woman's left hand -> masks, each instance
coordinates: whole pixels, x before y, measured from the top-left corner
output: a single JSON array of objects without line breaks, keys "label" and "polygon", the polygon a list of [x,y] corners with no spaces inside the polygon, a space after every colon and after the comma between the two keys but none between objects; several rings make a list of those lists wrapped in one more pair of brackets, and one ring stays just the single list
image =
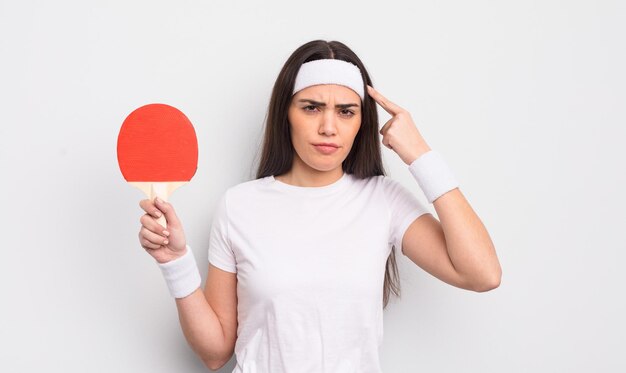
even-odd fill
[{"label": "woman's left hand", "polygon": [[367,85],[369,95],[393,117],[383,125],[379,132],[383,136],[382,143],[388,148],[396,152],[405,163],[409,165],[416,159],[424,153],[431,150],[421,135],[413,121],[409,112],[388,100],[372,87]]}]

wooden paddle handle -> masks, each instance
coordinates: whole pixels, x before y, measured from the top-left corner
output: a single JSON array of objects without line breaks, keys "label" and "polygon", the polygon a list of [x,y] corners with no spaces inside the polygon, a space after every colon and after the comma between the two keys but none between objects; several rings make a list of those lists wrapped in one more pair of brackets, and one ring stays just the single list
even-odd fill
[{"label": "wooden paddle handle", "polygon": [[[157,196],[162,200],[167,202],[169,197],[173,193],[172,192],[188,182],[129,182],[129,184],[138,188],[143,191],[148,198],[153,201]],[[166,217],[162,215],[157,221],[162,227],[167,228]]]}]

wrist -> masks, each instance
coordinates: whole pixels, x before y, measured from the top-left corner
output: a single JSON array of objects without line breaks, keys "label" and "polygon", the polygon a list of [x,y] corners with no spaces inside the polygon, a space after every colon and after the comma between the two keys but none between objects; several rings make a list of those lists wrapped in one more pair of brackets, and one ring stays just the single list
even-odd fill
[{"label": "wrist", "polygon": [[432,149],[418,156],[408,167],[410,172],[416,180],[426,196],[429,203],[433,203],[436,199],[445,193],[459,186],[459,182],[440,154]]},{"label": "wrist", "polygon": [[194,292],[201,284],[201,277],[196,263],[194,254],[187,244],[184,253],[179,257],[165,263],[157,263],[161,270],[171,296],[175,298],[183,298]]},{"label": "wrist", "polygon": [[413,162],[426,153],[432,150],[428,145],[423,146],[425,147],[416,150],[415,153],[410,156],[407,165],[409,165],[410,166]]},{"label": "wrist", "polygon": [[158,264],[165,264],[173,261],[182,257],[187,254],[188,251],[190,250],[186,244],[183,249],[179,251],[175,251],[174,250],[172,254],[163,255],[163,257],[159,257],[159,259],[154,258]]}]

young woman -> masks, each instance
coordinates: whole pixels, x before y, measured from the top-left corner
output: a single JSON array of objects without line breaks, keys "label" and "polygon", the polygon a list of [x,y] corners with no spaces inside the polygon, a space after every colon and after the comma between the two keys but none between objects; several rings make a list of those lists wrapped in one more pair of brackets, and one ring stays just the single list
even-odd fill
[{"label": "young woman", "polygon": [[[400,295],[395,255],[398,250],[425,271],[453,286],[475,291],[487,291],[500,285],[501,268],[487,231],[459,190],[458,182],[440,155],[429,148],[414,124],[409,113],[376,91],[364,66],[356,54],[341,42],[317,40],[301,45],[287,60],[275,83],[269,105],[262,155],[256,178],[228,188],[219,201],[211,226],[208,256],[209,265],[205,291],[200,290],[201,280],[191,248],[187,245],[181,222],[170,203],[145,199],[139,204],[146,213],[141,218],[140,242],[143,248],[156,259],[178,308],[181,326],[187,341],[209,369],[219,369],[236,353],[236,372],[380,372],[378,349],[383,339],[383,312],[391,292]],[[383,144],[398,154],[436,210],[441,223],[403,186],[385,175],[382,163],[379,134]],[[393,117],[379,129],[376,102]],[[165,231],[155,220],[164,214],[168,223]]]}]

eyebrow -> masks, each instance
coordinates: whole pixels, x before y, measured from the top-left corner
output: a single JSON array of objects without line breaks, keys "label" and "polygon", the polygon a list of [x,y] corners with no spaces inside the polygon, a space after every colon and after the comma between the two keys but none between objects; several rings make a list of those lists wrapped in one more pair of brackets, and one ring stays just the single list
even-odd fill
[{"label": "eyebrow", "polygon": [[[310,99],[301,99],[297,101],[300,102],[306,102],[319,106],[326,106],[326,104],[322,102],[318,102]],[[348,108],[354,106],[358,107],[359,105],[355,103],[349,103],[347,104],[338,104],[334,106],[337,108]]]}]

